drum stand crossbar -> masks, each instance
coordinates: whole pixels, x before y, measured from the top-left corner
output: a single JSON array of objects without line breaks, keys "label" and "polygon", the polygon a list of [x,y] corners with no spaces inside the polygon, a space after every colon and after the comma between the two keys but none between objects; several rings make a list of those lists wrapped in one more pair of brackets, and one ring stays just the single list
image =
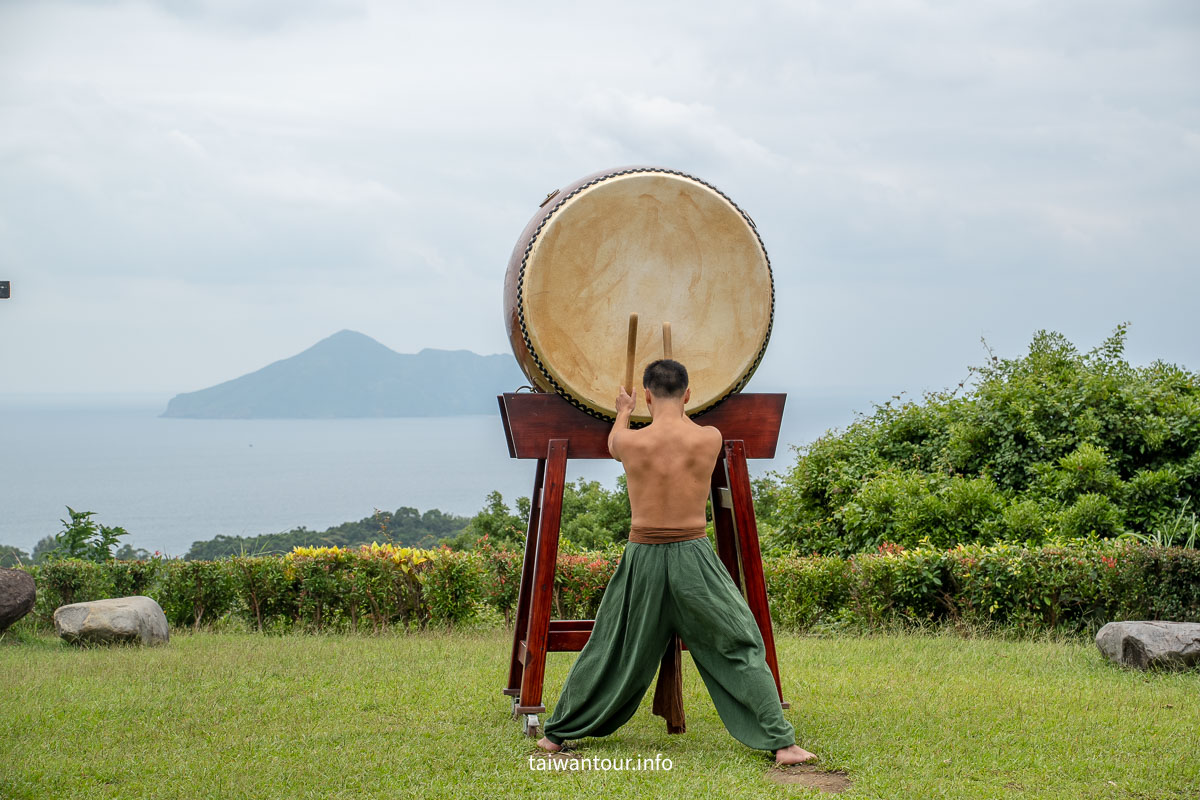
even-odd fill
[{"label": "drum stand crossbar", "polygon": [[[594,620],[554,620],[550,619],[568,458],[610,458],[606,441],[612,424],[587,415],[557,395],[547,393],[521,394],[507,393],[497,397],[510,454],[512,458],[537,459],[516,614],[508,680],[502,694],[513,697],[512,715],[523,720],[525,735],[537,737],[540,715],[546,711],[542,698],[547,652],[581,651],[591,635]],[[790,706],[783,699],[753,506],[747,458],[774,458],[786,394],[734,394],[698,419],[701,424],[716,426],[726,438],[711,479],[711,495],[718,556],[745,597],[764,640],[766,661],[772,671],[783,709]],[[674,634],[664,654],[658,677],[652,713],[665,717],[669,734],[684,732],[680,676],[681,650],[687,646]]]}]

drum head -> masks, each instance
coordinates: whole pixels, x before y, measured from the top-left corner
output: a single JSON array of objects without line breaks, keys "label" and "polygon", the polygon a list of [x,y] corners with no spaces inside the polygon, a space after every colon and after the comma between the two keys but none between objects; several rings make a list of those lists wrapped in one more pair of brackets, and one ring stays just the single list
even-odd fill
[{"label": "drum head", "polygon": [[639,396],[634,423],[648,422],[640,375],[648,363],[663,356],[662,322],[671,322],[673,357],[688,369],[692,394],[686,410],[691,416],[707,410],[744,386],[763,357],[773,322],[773,283],[768,257],[750,218],[718,190],[695,177],[656,168],[631,168],[592,175],[555,194],[531,221],[513,253],[506,282],[506,315],[515,356],[537,389],[556,392],[589,414],[608,420],[615,419],[615,400],[624,378],[629,314],[639,314],[634,384]]}]

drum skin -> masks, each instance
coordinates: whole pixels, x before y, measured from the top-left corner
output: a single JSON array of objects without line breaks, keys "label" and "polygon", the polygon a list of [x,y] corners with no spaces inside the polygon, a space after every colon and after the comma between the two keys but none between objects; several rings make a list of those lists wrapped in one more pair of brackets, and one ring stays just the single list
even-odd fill
[{"label": "drum skin", "polygon": [[504,305],[506,328],[518,363],[537,391],[556,392],[589,415],[610,421],[615,419],[615,400],[624,377],[629,314],[639,313],[634,383],[639,395],[633,425],[650,422],[640,385],[644,366],[663,356],[662,322],[671,322],[674,357],[688,368],[692,396],[684,411],[694,418],[744,387],[759,364],[770,337],[774,307],[773,282],[769,259],[751,219],[718,189],[693,176],[664,168],[636,166],[595,172],[551,194],[526,226],[511,255],[505,280]]}]

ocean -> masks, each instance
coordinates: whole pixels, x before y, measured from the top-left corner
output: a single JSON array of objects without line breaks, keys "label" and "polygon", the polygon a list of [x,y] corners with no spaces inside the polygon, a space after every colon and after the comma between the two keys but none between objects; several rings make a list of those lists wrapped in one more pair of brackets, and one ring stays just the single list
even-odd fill
[{"label": "ocean", "polygon": [[[124,527],[129,533],[121,542],[171,555],[184,555],[193,542],[221,534],[250,536],[304,526],[316,530],[405,506],[470,516],[482,508],[489,491],[499,490],[510,506],[532,489],[534,461],[509,459],[498,414],[460,417],[309,420],[201,420],[160,418],[167,396],[40,396],[0,395],[0,542],[29,552],[40,539],[61,530],[68,508],[93,512],[99,524]],[[845,427],[857,411],[870,411],[870,402],[859,395],[790,396],[776,459],[751,461],[752,475],[783,469],[795,461],[791,446],[809,442],[831,427]],[[621,469],[615,461],[580,460],[568,462],[568,479],[597,480],[611,489]]]}]

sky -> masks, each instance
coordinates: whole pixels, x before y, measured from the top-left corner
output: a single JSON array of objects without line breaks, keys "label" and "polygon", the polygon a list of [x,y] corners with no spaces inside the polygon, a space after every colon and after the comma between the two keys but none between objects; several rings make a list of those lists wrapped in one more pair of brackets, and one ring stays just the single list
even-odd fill
[{"label": "sky", "polygon": [[986,357],[983,341],[1000,357],[1019,357],[1039,328],[1062,332],[1083,351],[1096,346],[1121,322],[1130,322],[1127,356],[1137,364],[1159,359],[1200,370],[1200,5],[1193,1],[938,2],[896,1],[506,3],[195,0],[0,3],[0,280],[12,280],[12,299],[0,301],[0,393],[192,391],[252,371],[349,327],[404,353],[431,347],[506,354],[501,287],[510,251],[546,192],[600,169],[637,164],[679,169],[713,183],[753,217],[773,263],[777,301],[772,343],[749,390],[921,392],[953,386]]}]

